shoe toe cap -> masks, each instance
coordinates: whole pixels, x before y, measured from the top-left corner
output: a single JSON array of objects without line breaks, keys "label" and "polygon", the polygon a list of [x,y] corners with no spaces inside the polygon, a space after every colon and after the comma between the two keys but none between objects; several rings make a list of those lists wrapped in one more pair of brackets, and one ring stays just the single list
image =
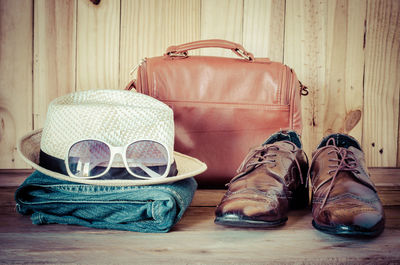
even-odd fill
[{"label": "shoe toe cap", "polygon": [[367,230],[372,230],[376,227],[380,225],[379,224],[383,222],[384,218],[383,214],[380,213],[376,211],[372,212],[367,212],[358,214],[354,216],[353,221],[353,225],[357,226],[358,227],[363,228]]},{"label": "shoe toe cap", "polygon": [[314,217],[314,220],[321,225],[332,227],[350,227],[362,230],[370,231],[375,229],[383,225],[384,221],[384,216],[383,211],[378,210],[371,206],[367,205],[362,205],[349,207],[349,205],[345,204],[336,203],[336,204],[325,207],[320,211],[318,215]]},{"label": "shoe toe cap", "polygon": [[286,216],[288,205],[287,201],[285,202],[281,202],[276,199],[257,200],[246,198],[248,199],[235,199],[227,200],[221,203],[217,208],[215,212],[216,216],[235,215],[251,219],[263,220],[268,221],[280,219]]}]

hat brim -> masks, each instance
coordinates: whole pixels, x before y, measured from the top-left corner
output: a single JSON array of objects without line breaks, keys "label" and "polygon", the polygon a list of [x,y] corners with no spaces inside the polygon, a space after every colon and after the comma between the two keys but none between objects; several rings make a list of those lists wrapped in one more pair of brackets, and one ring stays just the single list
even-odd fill
[{"label": "hat brim", "polygon": [[20,139],[17,144],[18,153],[20,154],[24,161],[40,172],[49,176],[62,180],[87,184],[113,186],[135,186],[150,185],[170,183],[174,182],[195,176],[204,172],[207,168],[206,164],[197,159],[180,153],[175,151],[173,155],[177,166],[178,175],[164,178],[143,180],[107,180],[85,179],[71,178],[70,176],[49,170],[39,165],[40,141],[41,141],[42,129],[31,132]]}]

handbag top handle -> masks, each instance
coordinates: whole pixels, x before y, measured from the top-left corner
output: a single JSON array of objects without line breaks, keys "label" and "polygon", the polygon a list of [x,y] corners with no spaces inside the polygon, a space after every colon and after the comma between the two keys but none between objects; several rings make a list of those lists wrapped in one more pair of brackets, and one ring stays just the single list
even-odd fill
[{"label": "handbag top handle", "polygon": [[172,46],[168,47],[166,51],[165,56],[174,57],[188,57],[188,51],[203,48],[218,48],[229,49],[233,51],[237,55],[251,62],[255,61],[254,60],[254,55],[251,53],[245,50],[243,46],[237,43],[219,39],[211,39],[207,40],[203,40],[187,43],[180,45]]}]

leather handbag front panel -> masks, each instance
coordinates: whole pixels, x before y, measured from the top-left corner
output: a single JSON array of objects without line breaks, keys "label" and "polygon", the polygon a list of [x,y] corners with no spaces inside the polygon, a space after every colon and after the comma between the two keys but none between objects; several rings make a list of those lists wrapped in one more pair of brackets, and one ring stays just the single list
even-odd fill
[{"label": "leather handbag front panel", "polygon": [[210,102],[244,104],[280,104],[285,105],[289,104],[287,96],[281,94],[280,82],[283,73],[282,69],[285,68],[281,64],[273,62],[265,63],[249,62],[242,59],[198,56],[191,56],[187,58],[179,59],[173,59],[164,56],[148,59],[147,64],[147,69],[149,84],[149,88],[151,95],[156,97],[161,100],[167,100],[171,99],[179,101]]},{"label": "leather handbag front panel", "polygon": [[202,160],[207,164],[208,170],[201,175],[196,177],[200,186],[220,187],[236,175],[236,170],[250,149],[261,144],[273,133],[281,129],[293,129],[301,133],[301,114],[299,117],[300,106],[293,106],[300,97],[300,92],[296,77],[289,68],[279,63],[263,60],[259,62],[250,62],[240,59],[214,57],[192,56],[185,58],[172,58],[164,56],[148,59],[139,69],[136,87],[138,91],[154,97],[168,104],[174,110],[175,128],[175,150]]}]

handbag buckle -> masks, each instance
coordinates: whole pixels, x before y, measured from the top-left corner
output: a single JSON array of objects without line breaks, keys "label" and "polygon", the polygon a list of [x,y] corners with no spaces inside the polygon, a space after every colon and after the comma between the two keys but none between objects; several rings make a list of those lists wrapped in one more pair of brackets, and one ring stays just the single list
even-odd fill
[{"label": "handbag buckle", "polygon": [[173,52],[168,52],[166,55],[170,57],[179,57],[186,58],[188,57],[188,53],[187,51],[179,52],[171,51]]},{"label": "handbag buckle", "polygon": [[235,51],[238,55],[249,61],[253,61],[253,58],[248,55],[247,52],[245,52],[242,50],[238,48],[236,48]]}]

